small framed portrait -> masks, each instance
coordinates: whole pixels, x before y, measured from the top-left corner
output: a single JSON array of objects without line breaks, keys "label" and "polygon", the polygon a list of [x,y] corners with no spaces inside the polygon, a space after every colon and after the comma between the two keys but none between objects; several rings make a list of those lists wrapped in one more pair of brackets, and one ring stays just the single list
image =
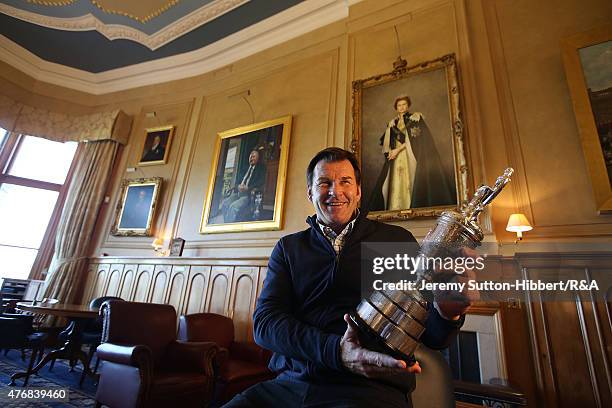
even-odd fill
[{"label": "small framed portrait", "polygon": [[150,165],[164,164],[166,163],[172,140],[175,129],[173,125],[159,127],[146,129],[146,133],[142,151],[140,157],[139,166]]},{"label": "small framed portrait", "polygon": [[598,212],[601,214],[612,213],[612,25],[608,25],[568,37],[562,41],[562,52],[568,84],[571,96],[586,163]]},{"label": "small framed portrait", "polygon": [[451,54],[410,67],[398,66],[393,71],[353,82],[352,98],[353,102],[353,138],[351,147],[360,161],[362,172],[362,207],[369,209],[369,218],[388,220],[438,216],[445,210],[458,207],[468,199],[468,167],[466,161],[464,128],[461,117],[459,84],[455,56]]},{"label": "small framed portrait", "polygon": [[116,210],[115,221],[111,233],[116,236],[152,236],[152,226],[162,181],[160,177],[146,178],[128,180],[122,182],[120,197]]},{"label": "small framed portrait", "polygon": [[281,229],[285,183],[288,159],[292,119],[290,115],[280,118],[225,131],[218,134],[208,189],[205,200],[200,230],[201,233],[235,232],[241,231],[272,230]]},{"label": "small framed portrait", "polygon": [[171,239],[169,256],[182,256],[183,251],[185,243],[185,240],[177,237],[178,238]]}]

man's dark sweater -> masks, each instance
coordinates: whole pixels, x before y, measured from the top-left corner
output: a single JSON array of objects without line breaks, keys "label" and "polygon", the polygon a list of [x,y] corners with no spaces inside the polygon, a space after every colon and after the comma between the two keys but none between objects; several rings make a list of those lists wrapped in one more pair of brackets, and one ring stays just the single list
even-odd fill
[{"label": "man's dark sweater", "polygon": [[[306,220],[311,228],[281,238],[275,247],[269,260],[267,275],[254,312],[254,337],[258,345],[275,352],[269,365],[272,370],[280,373],[279,378],[299,380],[315,383],[335,381],[345,383],[366,384],[371,381],[346,371],[341,361],[340,340],[347,327],[342,315],[354,311],[361,299],[360,268],[360,243],[365,242],[417,242],[412,234],[403,228],[369,220],[363,216],[359,217],[342,250],[338,255],[319,229],[316,219],[313,215]],[[447,321],[432,307],[421,341],[430,348],[444,348],[464,321]]]}]

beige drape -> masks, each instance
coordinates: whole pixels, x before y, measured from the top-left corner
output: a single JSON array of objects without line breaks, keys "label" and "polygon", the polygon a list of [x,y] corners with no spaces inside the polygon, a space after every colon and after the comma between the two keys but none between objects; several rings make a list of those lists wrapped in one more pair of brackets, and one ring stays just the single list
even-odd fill
[{"label": "beige drape", "polygon": [[35,136],[59,142],[74,141],[79,142],[84,141],[113,140],[122,144],[126,144],[131,125],[131,117],[117,109],[109,111],[99,112],[83,115],[75,115],[52,111],[35,107],[16,101],[5,95],[0,95],[0,127],[16,133]]},{"label": "beige drape", "polygon": [[55,298],[64,303],[74,303],[83,278],[88,255],[88,250],[98,215],[111,174],[113,163],[118,147],[116,142],[108,140],[93,142],[81,143],[78,162],[69,188],[56,235],[55,250],[47,278],[44,297]]}]

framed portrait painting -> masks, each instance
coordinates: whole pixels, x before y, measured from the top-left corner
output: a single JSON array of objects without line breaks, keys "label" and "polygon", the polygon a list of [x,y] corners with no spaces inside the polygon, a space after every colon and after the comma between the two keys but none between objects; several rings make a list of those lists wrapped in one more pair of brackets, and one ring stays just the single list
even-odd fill
[{"label": "framed portrait painting", "polygon": [[351,148],[360,161],[362,172],[362,207],[368,209],[370,219],[390,220],[437,216],[445,210],[458,207],[467,200],[468,169],[466,159],[463,126],[461,117],[459,84],[455,56],[451,54],[410,67],[400,66],[389,72],[353,82],[352,92],[353,108],[353,137]]},{"label": "framed portrait painting", "polygon": [[142,151],[141,150],[139,166],[148,165],[166,164],[168,155],[175,129],[172,125],[159,127],[146,129],[145,138]]},{"label": "framed portrait painting", "polygon": [[145,178],[122,181],[120,197],[116,210],[114,223],[111,233],[116,236],[152,236],[152,226],[162,181],[161,177]]},{"label": "framed portrait painting", "polygon": [[200,229],[200,233],[210,233],[267,230],[276,230],[281,228],[285,185],[292,120],[291,115],[280,118],[225,131],[218,134],[212,166],[208,189],[205,200]]},{"label": "framed portrait painting", "polygon": [[568,84],[572,99],[576,119],[597,208],[599,213],[612,213],[612,24],[572,36],[562,40],[562,52]]},{"label": "framed portrait painting", "polygon": [[179,237],[178,237],[171,240],[169,256],[182,256],[185,243],[185,240]]}]

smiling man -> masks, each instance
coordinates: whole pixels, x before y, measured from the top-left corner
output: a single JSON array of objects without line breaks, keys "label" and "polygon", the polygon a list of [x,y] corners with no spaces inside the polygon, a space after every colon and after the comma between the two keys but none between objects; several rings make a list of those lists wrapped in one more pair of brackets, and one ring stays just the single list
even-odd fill
[{"label": "smiling man", "polygon": [[[403,228],[368,220],[359,210],[361,196],[360,173],[357,160],[353,154],[340,148],[327,148],[316,154],[307,168],[307,195],[314,207],[316,215],[307,218],[309,229],[281,238],[275,247],[269,260],[267,276],[254,313],[254,336],[257,343],[263,347],[275,351],[269,367],[279,374],[276,379],[260,383],[238,395],[225,407],[411,407],[410,393],[414,387],[414,375],[422,370],[417,363],[409,367],[405,362],[362,347],[357,336],[357,331],[348,318],[348,313],[354,311],[361,298],[360,244],[364,242],[416,242],[412,234]],[[432,308],[421,341],[432,348],[443,348],[462,324],[462,309],[442,317],[442,311]],[[378,380],[388,376],[405,377],[400,386],[393,386]]]}]

